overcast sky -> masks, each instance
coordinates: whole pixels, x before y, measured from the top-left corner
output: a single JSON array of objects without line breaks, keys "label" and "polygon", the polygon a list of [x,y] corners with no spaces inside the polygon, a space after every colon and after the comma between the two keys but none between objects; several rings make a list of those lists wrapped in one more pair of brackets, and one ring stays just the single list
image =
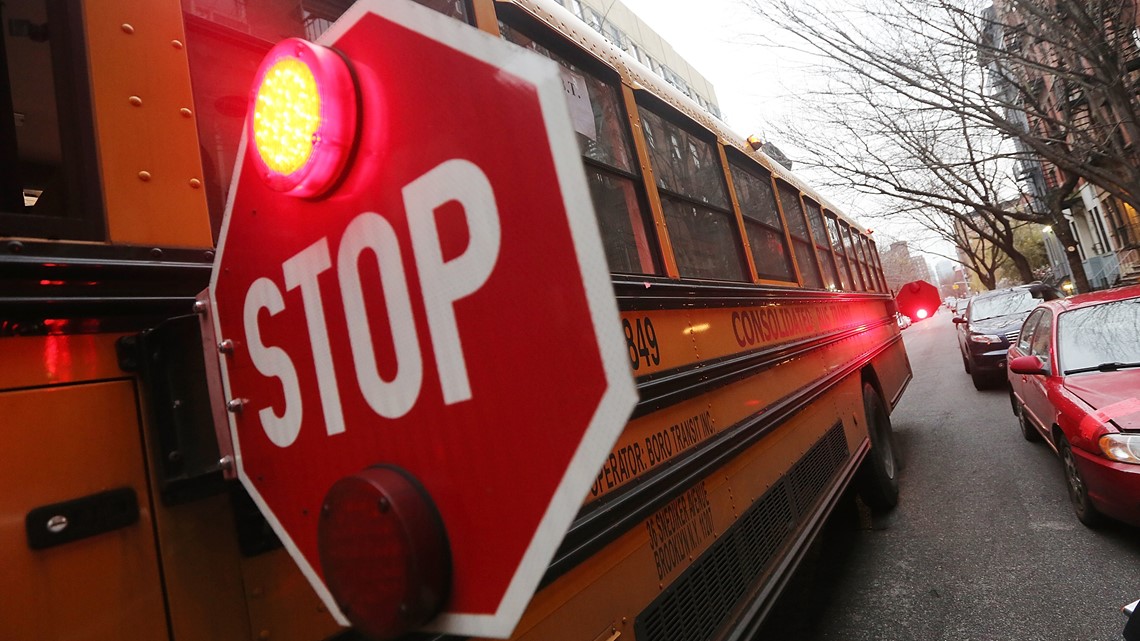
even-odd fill
[{"label": "overcast sky", "polygon": [[713,83],[724,120],[739,133],[746,136],[755,133],[779,111],[781,105],[780,96],[787,93],[781,85],[781,70],[785,65],[772,54],[772,50],[756,44],[757,36],[764,31],[759,19],[737,0],[702,0],[698,5],[690,0],[622,0],[625,4],[666,40],[698,71]]}]

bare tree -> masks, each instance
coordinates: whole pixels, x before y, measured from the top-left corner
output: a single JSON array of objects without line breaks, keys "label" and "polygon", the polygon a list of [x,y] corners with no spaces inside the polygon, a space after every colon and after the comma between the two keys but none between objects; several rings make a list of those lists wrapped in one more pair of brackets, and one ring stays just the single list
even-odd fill
[{"label": "bare tree", "polygon": [[837,75],[825,88],[798,96],[814,108],[797,110],[809,114],[779,128],[779,135],[807,153],[801,163],[817,168],[831,178],[830,186],[875,197],[879,210],[877,216],[909,219],[938,237],[955,245],[965,259],[966,267],[976,272],[984,283],[993,285],[995,271],[1004,263],[1010,264],[1025,283],[1034,279],[1033,267],[1015,244],[1015,230],[1024,224],[1013,209],[1023,199],[1014,176],[1010,142],[956,114],[929,109],[872,85],[860,77]]},{"label": "bare tree", "polygon": [[[854,77],[876,97],[934,113],[952,115],[1017,143],[1003,155],[1023,168],[1044,165],[1042,182],[1027,208],[1000,213],[1012,219],[1050,224],[1066,248],[1076,244],[1063,213],[1081,179],[1098,186],[1135,209],[1140,203],[1140,172],[1130,144],[1140,139],[1136,109],[1136,80],[1130,67],[1137,54],[1132,31],[1137,21],[1130,0],[1002,0],[997,6],[965,0],[866,0],[859,4],[824,4],[822,0],[744,0],[746,4],[784,31],[800,38],[805,50],[817,55],[831,78]],[[1078,255],[1067,253],[1077,289],[1089,289]]]}]

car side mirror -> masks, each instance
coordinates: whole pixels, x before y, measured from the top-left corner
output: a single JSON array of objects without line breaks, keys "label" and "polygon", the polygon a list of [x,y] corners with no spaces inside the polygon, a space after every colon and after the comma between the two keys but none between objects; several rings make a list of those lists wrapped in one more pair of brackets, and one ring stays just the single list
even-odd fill
[{"label": "car side mirror", "polygon": [[951,320],[955,324],[962,324],[967,322],[965,318],[960,316],[956,316]]},{"label": "car side mirror", "polygon": [[1033,355],[1027,355],[1014,358],[1008,362],[1008,367],[1011,372],[1026,375],[1033,375],[1048,374],[1041,359]]}]

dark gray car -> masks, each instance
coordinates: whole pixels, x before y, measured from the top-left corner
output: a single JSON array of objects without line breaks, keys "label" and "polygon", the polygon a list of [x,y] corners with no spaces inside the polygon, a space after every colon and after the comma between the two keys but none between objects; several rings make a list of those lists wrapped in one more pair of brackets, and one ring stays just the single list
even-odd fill
[{"label": "dark gray car", "polygon": [[958,340],[965,371],[970,374],[976,389],[985,389],[1005,380],[1006,352],[1011,344],[1017,337],[1023,322],[1029,314],[1040,302],[1064,297],[1063,291],[1051,286],[1042,284],[1031,284],[981,293],[971,299],[963,315],[953,319],[959,325]]}]

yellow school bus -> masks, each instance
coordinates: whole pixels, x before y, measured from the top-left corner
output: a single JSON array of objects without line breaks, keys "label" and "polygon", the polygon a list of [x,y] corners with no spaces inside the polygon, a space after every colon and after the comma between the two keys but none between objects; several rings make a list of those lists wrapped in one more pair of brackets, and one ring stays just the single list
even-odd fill
[{"label": "yellow school bus", "polygon": [[[210,401],[212,337],[204,338],[194,303],[207,284],[255,71],[274,42],[293,36],[315,39],[348,8],[348,0],[6,0],[0,8],[0,422],[4,439],[0,502],[0,639],[319,639],[355,636],[334,622],[240,485],[230,479],[216,430],[226,430],[225,410]],[[875,509],[890,509],[899,498],[889,416],[912,375],[871,235],[768,156],[552,0],[423,0],[426,6],[559,63],[608,262],[640,402],[596,478],[512,638],[547,641],[747,639],[756,631],[833,507],[851,486]]]}]

